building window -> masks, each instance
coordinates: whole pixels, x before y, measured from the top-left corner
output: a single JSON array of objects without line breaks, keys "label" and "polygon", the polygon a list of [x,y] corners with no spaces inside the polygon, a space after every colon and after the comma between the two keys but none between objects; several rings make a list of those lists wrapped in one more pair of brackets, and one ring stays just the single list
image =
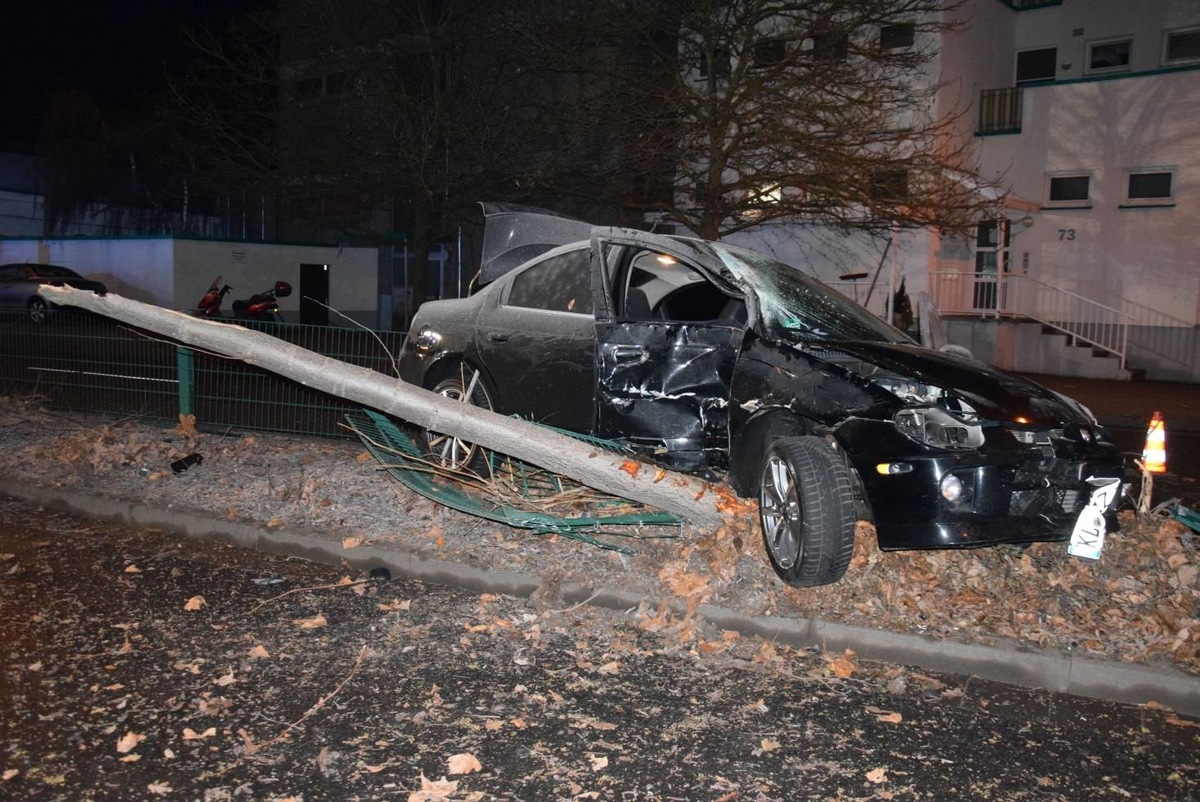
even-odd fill
[{"label": "building window", "polygon": [[786,40],[779,38],[769,38],[756,41],[753,47],[752,68],[757,69],[765,69],[782,63],[786,57]]},{"label": "building window", "polygon": [[1066,207],[1081,207],[1090,206],[1090,174],[1083,173],[1049,175],[1048,179],[1047,206]]},{"label": "building window", "polygon": [[1164,54],[1163,60],[1164,64],[1171,65],[1200,62],[1200,28],[1182,31],[1168,32],[1165,37]]},{"label": "building window", "polygon": [[1152,205],[1170,205],[1173,201],[1173,170],[1131,170],[1127,172],[1127,187],[1125,205],[1135,206]]},{"label": "building window", "polygon": [[981,91],[979,105],[979,119],[977,133],[981,135],[1003,133],[1016,133],[1021,132],[1023,91],[1020,87],[1005,87],[998,89]]},{"label": "building window", "polygon": [[845,61],[849,54],[849,34],[843,31],[830,31],[822,33],[816,33],[811,36],[811,47],[810,54],[813,58],[825,61]]},{"label": "building window", "polygon": [[731,63],[730,54],[727,49],[718,49],[710,53],[702,53],[700,60],[700,76],[704,78],[725,79],[729,77],[731,72]]},{"label": "building window", "polygon": [[1131,40],[1123,39],[1089,44],[1088,54],[1088,73],[1112,72],[1128,70],[1130,65]]},{"label": "building window", "polygon": [[911,23],[901,23],[899,24],[883,25],[880,30],[880,48],[884,50],[910,48],[915,44],[915,25]]},{"label": "building window", "polygon": [[1016,85],[1054,80],[1056,73],[1057,49],[1053,47],[1018,52],[1016,59]]}]

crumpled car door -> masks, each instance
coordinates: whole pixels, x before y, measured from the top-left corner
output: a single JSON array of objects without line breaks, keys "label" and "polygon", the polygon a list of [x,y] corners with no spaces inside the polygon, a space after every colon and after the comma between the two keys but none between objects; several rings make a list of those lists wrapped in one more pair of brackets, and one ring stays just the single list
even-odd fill
[{"label": "crumpled car door", "polygon": [[[730,321],[681,322],[613,319],[597,320],[597,434],[604,438],[625,440],[641,450],[652,452],[659,463],[678,470],[695,471],[725,465],[729,444],[729,402],[734,368],[744,333],[743,327]],[[611,292],[606,301],[612,309]]]}]

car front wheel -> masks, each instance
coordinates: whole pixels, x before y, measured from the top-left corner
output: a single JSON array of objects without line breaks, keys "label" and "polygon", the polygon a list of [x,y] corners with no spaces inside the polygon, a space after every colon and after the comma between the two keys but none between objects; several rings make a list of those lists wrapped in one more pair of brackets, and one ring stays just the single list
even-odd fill
[{"label": "car front wheel", "polygon": [[38,324],[44,323],[48,317],[49,311],[47,302],[39,296],[34,296],[28,303],[27,307],[29,320],[33,323]]},{"label": "car front wheel", "polygon": [[850,562],[855,539],[855,512],[849,474],[839,455],[822,440],[815,437],[790,437],[772,441],[766,450],[761,469],[759,498],[760,518],[766,551],[773,568],[783,581],[795,587],[807,587],[833,583],[843,576]]},{"label": "car front wheel", "polygon": [[[424,435],[425,444],[431,458],[438,467],[457,472],[468,472],[481,476],[488,476],[488,454],[482,447],[456,436],[425,430]],[[456,371],[437,382],[432,389],[434,393],[451,400],[474,405],[491,411],[494,407],[480,372],[465,365],[459,365]]]}]

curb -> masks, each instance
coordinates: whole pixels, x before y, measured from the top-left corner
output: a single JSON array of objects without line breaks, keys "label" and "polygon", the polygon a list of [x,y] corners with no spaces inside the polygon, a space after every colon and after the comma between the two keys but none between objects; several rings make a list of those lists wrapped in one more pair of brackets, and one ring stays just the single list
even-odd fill
[{"label": "curb", "polygon": [[[1057,652],[1024,645],[990,645],[958,642],[823,621],[819,617],[789,618],[744,614],[724,607],[706,604],[699,606],[698,616],[717,627],[799,648],[817,647],[833,653],[852,648],[861,659],[895,663],[931,671],[964,675],[1022,687],[1134,705],[1153,702],[1192,717],[1200,717],[1200,679],[1172,668],[1123,663],[1067,652]],[[69,491],[0,481],[0,495],[40,506],[45,509],[130,526],[161,529],[177,534],[328,564],[347,565],[362,570],[385,566],[395,576],[476,591],[528,598],[541,586],[539,577],[515,571],[487,569],[419,556],[401,547],[384,549],[363,545],[347,551],[334,536],[306,530],[273,531],[257,525],[227,521],[193,513]],[[572,583],[563,586],[562,597],[567,604],[586,604],[617,611],[630,610],[651,599],[631,592]]]}]

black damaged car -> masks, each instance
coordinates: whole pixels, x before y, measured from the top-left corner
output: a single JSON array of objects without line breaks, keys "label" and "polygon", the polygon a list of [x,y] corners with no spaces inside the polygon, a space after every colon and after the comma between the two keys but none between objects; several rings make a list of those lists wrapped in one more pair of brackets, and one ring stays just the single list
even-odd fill
[{"label": "black damaged car", "polygon": [[[857,519],[873,521],[881,549],[954,548],[1048,540],[1086,541],[1098,551],[1105,529],[1112,531],[1124,460],[1087,408],[1065,396],[967,357],[923,349],[903,333],[801,271],[760,254],[721,243],[621,229],[601,228],[526,207],[488,204],[480,290],[469,298],[425,303],[413,320],[401,357],[401,377],[448,397],[573,431],[618,441],[667,468],[726,479],[739,495],[757,497],[766,551],[779,577],[797,587],[839,580],[850,562]],[[429,431],[425,436],[432,456],[455,467],[470,466],[479,458],[475,446]]]}]

